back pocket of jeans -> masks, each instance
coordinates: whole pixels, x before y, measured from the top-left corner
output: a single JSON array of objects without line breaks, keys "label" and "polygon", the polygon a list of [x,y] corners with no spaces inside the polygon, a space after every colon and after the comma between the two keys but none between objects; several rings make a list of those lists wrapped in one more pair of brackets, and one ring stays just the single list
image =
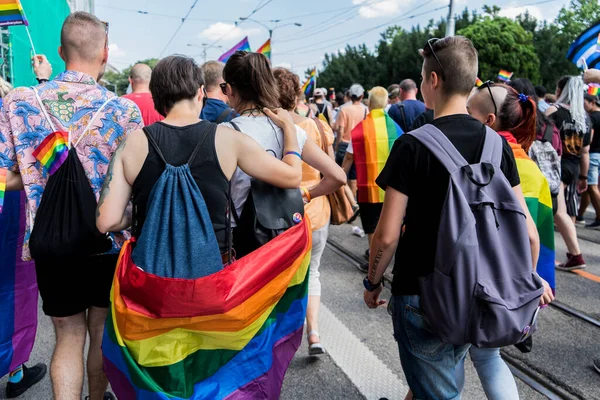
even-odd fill
[{"label": "back pocket of jeans", "polygon": [[432,332],[428,322],[427,322],[422,310],[405,304],[404,317],[404,325],[409,342],[413,352],[427,356],[433,356],[440,352],[446,345],[436,334]]}]

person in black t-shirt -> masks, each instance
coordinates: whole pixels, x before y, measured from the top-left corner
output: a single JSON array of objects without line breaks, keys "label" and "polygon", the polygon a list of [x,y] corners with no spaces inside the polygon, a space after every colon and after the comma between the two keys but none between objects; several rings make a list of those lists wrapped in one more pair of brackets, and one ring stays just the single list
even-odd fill
[{"label": "person in black t-shirt", "polygon": [[587,227],[596,229],[600,228],[600,192],[598,189],[598,179],[600,171],[600,99],[596,96],[585,94],[584,106],[590,118],[592,128],[591,135],[592,137],[589,152],[588,189],[586,193],[582,194],[580,208],[579,206],[578,220],[584,221],[584,214],[591,202],[594,208],[596,216],[594,221],[586,226]]},{"label": "person in black t-shirt", "polygon": [[[463,360],[470,345],[451,345],[442,341],[433,331],[421,307],[419,279],[433,273],[440,217],[449,182],[449,173],[427,148],[409,133],[397,139],[385,166],[376,182],[386,191],[382,213],[371,244],[369,274],[364,280],[364,300],[368,307],[375,308],[387,303],[379,298],[383,274],[396,250],[392,296],[388,308],[393,317],[394,331],[405,376],[415,398],[456,398],[460,390],[454,371]],[[485,136],[485,126],[467,114],[466,102],[477,77],[477,53],[470,40],[459,35],[442,39],[432,39],[426,43],[422,51],[424,61],[422,72],[421,92],[429,109],[433,109],[436,114],[432,124],[448,138],[469,163],[479,163]],[[513,188],[527,218],[527,226],[534,258],[538,259],[535,249],[539,250],[539,238],[524,199],[514,156],[508,143],[503,140],[501,169]],[[401,237],[403,225],[405,230]]]}]

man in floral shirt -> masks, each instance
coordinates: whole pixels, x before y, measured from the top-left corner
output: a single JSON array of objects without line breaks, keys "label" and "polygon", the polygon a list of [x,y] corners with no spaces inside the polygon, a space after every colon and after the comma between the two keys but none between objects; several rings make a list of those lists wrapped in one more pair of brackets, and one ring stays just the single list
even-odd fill
[{"label": "man in floral shirt", "polygon": [[[108,55],[108,25],[89,13],[77,12],[67,17],[62,28],[60,54],[65,61],[67,70],[51,81],[44,82],[33,88],[17,88],[4,99],[4,107],[0,117],[0,167],[6,175],[7,190],[25,189],[27,197],[27,221],[24,242],[23,259],[30,259],[28,241],[36,219],[36,214],[49,177],[49,172],[32,154],[46,136],[57,130],[69,133],[91,187],[98,198],[111,157],[128,132],[141,128],[143,124],[139,110],[133,102],[118,97],[97,83],[105,71]],[[83,351],[88,330],[91,338],[88,356],[88,377],[91,400],[97,400],[113,396],[104,392],[108,383],[102,369],[101,340],[109,303],[109,294],[122,235],[115,235],[112,254],[83,257],[57,257],[53,259],[36,260],[36,275],[45,313],[51,317],[56,331],[56,343],[51,366],[51,376],[55,398],[80,398],[83,384]]]}]

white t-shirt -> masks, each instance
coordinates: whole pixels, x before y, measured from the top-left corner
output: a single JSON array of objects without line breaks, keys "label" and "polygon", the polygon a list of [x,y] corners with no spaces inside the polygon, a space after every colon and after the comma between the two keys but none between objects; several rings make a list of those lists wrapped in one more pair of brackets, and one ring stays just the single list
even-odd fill
[{"label": "white t-shirt", "polygon": [[[283,130],[278,127],[270,120],[265,116],[241,116],[232,120],[238,127],[240,131],[251,137],[255,140],[268,152],[279,159],[283,158],[284,141],[283,140]],[[231,180],[231,196],[238,216],[240,216],[248,196],[250,189],[251,177],[238,168],[237,168]],[[301,154],[309,135],[302,129],[296,126],[298,142]],[[224,123],[222,125],[235,129],[231,123]],[[235,221],[232,222],[235,227]]]}]

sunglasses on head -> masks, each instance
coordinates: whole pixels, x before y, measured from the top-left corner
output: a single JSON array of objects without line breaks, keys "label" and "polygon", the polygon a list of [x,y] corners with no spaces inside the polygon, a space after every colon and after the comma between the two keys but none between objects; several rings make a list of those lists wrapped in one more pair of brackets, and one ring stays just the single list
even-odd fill
[{"label": "sunglasses on head", "polygon": [[432,44],[441,39],[438,38],[432,38],[427,41],[427,44],[432,55],[440,67],[440,75],[442,80],[445,81],[445,74],[443,66],[435,52],[433,48]]},{"label": "sunglasses on head", "polygon": [[109,46],[108,45],[109,27],[109,22],[105,21],[101,21],[105,26],[106,43],[105,47]]},{"label": "sunglasses on head", "polygon": [[494,86],[494,82],[493,82],[489,80],[477,87],[478,90],[481,90],[483,88],[487,88],[490,96],[490,98],[494,107],[494,115],[498,116],[497,115],[497,106],[493,96],[493,94],[491,90],[491,87]]}]

